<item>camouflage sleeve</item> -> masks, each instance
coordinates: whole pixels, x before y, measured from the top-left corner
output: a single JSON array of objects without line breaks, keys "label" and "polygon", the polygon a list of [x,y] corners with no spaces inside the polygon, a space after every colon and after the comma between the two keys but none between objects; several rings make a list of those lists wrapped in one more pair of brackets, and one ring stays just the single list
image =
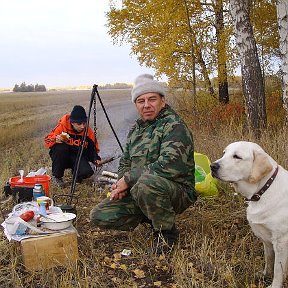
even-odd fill
[{"label": "camouflage sleeve", "polygon": [[122,178],[124,175],[124,173],[130,171],[131,167],[131,163],[129,151],[129,147],[128,142],[129,144],[129,139],[128,137],[124,150],[123,154],[120,159],[119,163],[118,172],[118,179]]},{"label": "camouflage sleeve", "polygon": [[129,172],[125,172],[124,177],[129,186],[133,186],[141,175],[143,173],[148,173],[156,175],[172,180],[176,182],[182,182],[182,175],[195,175],[193,170],[194,164],[193,155],[194,151],[193,140],[192,136],[188,129],[183,123],[179,122],[173,123],[167,123],[165,127],[161,144],[159,156],[157,160],[152,163],[145,166],[141,168],[134,168]]}]

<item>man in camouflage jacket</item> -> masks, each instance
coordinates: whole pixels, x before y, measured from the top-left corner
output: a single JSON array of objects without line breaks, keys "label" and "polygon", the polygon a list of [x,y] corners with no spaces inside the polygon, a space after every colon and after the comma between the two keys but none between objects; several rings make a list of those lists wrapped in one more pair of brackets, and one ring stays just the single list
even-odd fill
[{"label": "man in camouflage jacket", "polygon": [[118,182],[112,185],[111,197],[104,200],[93,209],[90,215],[92,223],[102,228],[111,229],[128,230],[133,229],[140,223],[147,222],[152,224],[155,234],[161,237],[170,248],[178,238],[178,232],[175,226],[175,216],[183,211],[196,201],[194,170],[195,171],[193,137],[185,124],[172,108],[165,101],[165,89],[161,82],[153,80],[153,75],[145,74],[136,78],[132,93],[132,100],[135,104],[140,116],[128,134],[127,141],[118,169]]}]

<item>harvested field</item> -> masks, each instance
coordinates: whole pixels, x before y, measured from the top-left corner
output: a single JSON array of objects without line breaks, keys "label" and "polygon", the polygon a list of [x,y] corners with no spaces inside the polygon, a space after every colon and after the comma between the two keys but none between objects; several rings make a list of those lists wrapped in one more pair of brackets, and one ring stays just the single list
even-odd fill
[{"label": "harvested field", "polygon": [[[2,252],[0,258],[0,287],[112,287],[163,287],[184,288],[195,287],[211,288],[236,287],[263,288],[268,286],[269,280],[257,279],[255,275],[264,267],[263,251],[262,244],[253,234],[246,220],[244,199],[233,192],[229,185],[219,184],[219,197],[212,199],[200,199],[176,219],[180,234],[180,239],[172,254],[158,257],[150,249],[151,230],[149,226],[140,225],[132,232],[104,231],[91,226],[89,222],[89,211],[106,196],[107,188],[101,189],[94,184],[92,179],[87,179],[83,184],[77,185],[75,193],[79,198],[77,205],[77,219],[75,225],[78,231],[79,252],[80,258],[77,264],[67,267],[52,268],[46,271],[28,272],[24,269],[19,243],[9,242],[1,231],[0,234],[0,246]],[[58,118],[70,110],[77,103],[88,109],[91,91],[84,91],[52,91],[40,93],[0,93],[0,127],[1,131],[0,146],[0,183],[2,187],[10,176],[18,175],[18,169],[23,168],[26,172],[43,166],[49,168],[51,164],[48,152],[43,145],[43,138],[55,125]],[[210,130],[210,123],[205,123],[205,117],[200,118],[189,112],[189,106],[180,108],[175,105],[193,131],[196,151],[206,154],[213,160],[221,156],[223,148],[230,142],[243,139],[254,140],[251,136],[243,136],[239,122],[214,130]],[[133,112],[129,90],[99,90],[100,94],[113,122],[116,131],[120,136],[121,143],[124,144],[128,126],[132,124]],[[286,143],[287,133],[284,128],[274,128],[264,133],[258,143],[284,167],[288,167]],[[97,104],[98,109],[97,120],[98,134],[103,155],[117,154],[120,150],[104,117],[101,107]],[[67,187],[61,190],[51,185],[50,190],[51,195],[70,193],[71,176],[68,171],[66,177]],[[2,195],[1,210],[4,217],[10,211],[15,203]],[[120,254],[123,249],[131,249],[132,255],[124,257]],[[115,165],[108,166],[102,169],[115,169]],[[207,106],[206,116],[211,112]],[[131,110],[131,118],[126,115]],[[117,121],[121,115],[123,121]],[[284,287],[288,287],[287,281]]]}]

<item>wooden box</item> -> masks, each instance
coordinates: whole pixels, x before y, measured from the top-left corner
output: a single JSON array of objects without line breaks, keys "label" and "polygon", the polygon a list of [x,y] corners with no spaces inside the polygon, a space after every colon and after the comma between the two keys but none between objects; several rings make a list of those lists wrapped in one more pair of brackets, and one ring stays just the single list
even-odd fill
[{"label": "wooden box", "polygon": [[21,248],[23,260],[25,266],[27,270],[41,270],[57,266],[69,266],[75,264],[79,256],[78,251],[77,234],[74,232],[64,234],[58,234],[48,235],[44,237],[31,238],[25,239],[21,241]]}]

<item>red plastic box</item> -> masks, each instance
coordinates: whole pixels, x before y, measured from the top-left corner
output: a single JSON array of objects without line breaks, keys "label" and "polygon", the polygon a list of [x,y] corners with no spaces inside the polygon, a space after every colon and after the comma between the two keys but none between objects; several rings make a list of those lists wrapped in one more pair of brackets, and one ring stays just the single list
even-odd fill
[{"label": "red plastic box", "polygon": [[11,188],[20,187],[33,188],[35,184],[42,184],[46,196],[49,196],[49,188],[51,177],[48,175],[39,175],[37,176],[27,177],[23,177],[23,182],[20,182],[20,176],[11,177],[9,180],[9,183]]}]

